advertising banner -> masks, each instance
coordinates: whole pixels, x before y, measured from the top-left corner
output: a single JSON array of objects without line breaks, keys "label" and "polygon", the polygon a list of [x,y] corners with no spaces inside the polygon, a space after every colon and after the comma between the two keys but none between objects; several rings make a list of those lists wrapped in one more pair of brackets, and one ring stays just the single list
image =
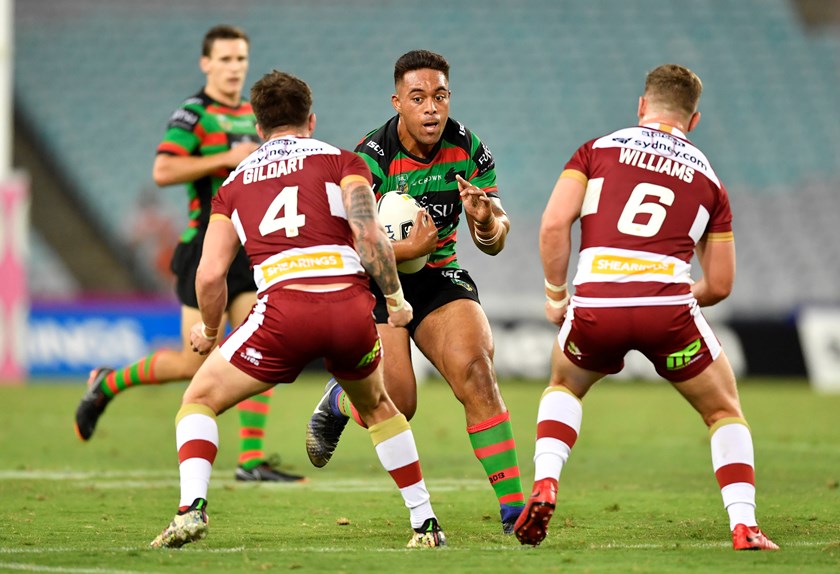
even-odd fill
[{"label": "advertising banner", "polygon": [[180,309],[177,303],[165,302],[134,301],[107,302],[87,301],[68,303],[33,303],[30,314],[27,344],[30,377],[86,377],[93,368],[104,366],[119,368],[134,362],[161,347],[180,348]]}]

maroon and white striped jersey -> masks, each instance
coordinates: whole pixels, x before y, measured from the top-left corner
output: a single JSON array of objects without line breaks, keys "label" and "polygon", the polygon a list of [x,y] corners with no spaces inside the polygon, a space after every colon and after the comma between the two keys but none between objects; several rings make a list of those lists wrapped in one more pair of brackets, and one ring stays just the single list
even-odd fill
[{"label": "maroon and white striped jersey", "polygon": [[575,304],[579,306],[612,306],[677,304],[691,301],[690,286],[690,262],[697,242],[705,236],[708,241],[733,241],[730,206],[727,194],[704,154],[678,130],[665,125],[653,124],[626,128],[588,142],[579,148],[567,164],[561,177],[573,177],[587,186],[581,212],[581,248],[575,280]]},{"label": "maroon and white striped jersey", "polygon": [[213,199],[211,220],[221,217],[230,219],[253,266],[255,282],[260,293],[283,282],[327,282],[339,277],[344,281],[361,282],[365,273],[355,248],[342,198],[341,186],[349,177],[371,182],[369,167],[355,154],[315,139],[289,136],[269,140],[247,158],[232,172]]}]

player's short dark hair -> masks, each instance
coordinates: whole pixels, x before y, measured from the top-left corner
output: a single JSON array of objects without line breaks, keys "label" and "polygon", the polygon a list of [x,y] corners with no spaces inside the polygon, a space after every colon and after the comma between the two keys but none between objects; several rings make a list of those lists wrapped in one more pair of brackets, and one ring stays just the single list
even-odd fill
[{"label": "player's short dark hair", "polygon": [[645,97],[651,99],[655,104],[674,111],[683,112],[690,115],[696,112],[703,87],[700,78],[688,68],[674,64],[664,64],[647,73],[645,88]]},{"label": "player's short dark hair", "polygon": [[394,71],[394,79],[395,85],[401,81],[407,72],[423,69],[432,69],[443,73],[448,82],[450,65],[444,57],[436,53],[426,50],[413,50],[404,54],[396,61]]},{"label": "player's short dark hair", "polygon": [[306,82],[290,74],[276,70],[265,75],[253,85],[250,91],[250,101],[258,123],[264,133],[269,134],[278,127],[287,126],[305,126],[311,113],[312,101],[312,91]]},{"label": "player's short dark hair", "polygon": [[202,45],[202,56],[209,57],[211,53],[213,45],[216,40],[230,40],[243,39],[248,44],[250,43],[249,38],[243,30],[237,27],[229,25],[217,25],[209,30],[204,37]]}]

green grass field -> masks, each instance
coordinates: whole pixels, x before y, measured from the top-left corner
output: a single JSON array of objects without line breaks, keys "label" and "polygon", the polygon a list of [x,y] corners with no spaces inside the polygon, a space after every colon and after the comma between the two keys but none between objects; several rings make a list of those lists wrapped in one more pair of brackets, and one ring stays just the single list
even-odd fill
[{"label": "green grass field", "polygon": [[[237,451],[237,415],[233,411],[220,417],[221,444],[209,496],[210,532],[208,539],[174,551],[151,550],[147,545],[172,518],[179,496],[173,421],[184,385],[134,389],[112,402],[90,444],[81,443],[72,431],[73,412],[83,389],[82,383],[0,387],[0,570],[76,573],[305,571],[309,572],[534,572],[653,572],[840,572],[840,416],[840,396],[815,396],[803,382],[747,381],[741,385],[742,402],[753,430],[756,449],[759,521],[783,551],[739,554],[731,550],[727,519],[711,468],[707,434],[699,418],[667,384],[600,382],[585,400],[582,432],[561,480],[559,505],[546,541],[538,548],[523,548],[513,537],[501,535],[496,500],[469,445],[461,408],[444,383],[433,380],[421,387],[418,414],[412,422],[432,500],[450,546],[439,550],[404,550],[410,531],[400,495],[379,465],[366,432],[350,424],[332,462],[322,470],[310,467],[304,448],[305,424],[322,391],[323,377],[311,376],[275,392],[266,443],[289,467],[307,474],[309,482],[295,485],[243,484],[232,480]],[[542,383],[505,380],[502,385],[515,428],[526,491],[531,487],[534,424]]]}]

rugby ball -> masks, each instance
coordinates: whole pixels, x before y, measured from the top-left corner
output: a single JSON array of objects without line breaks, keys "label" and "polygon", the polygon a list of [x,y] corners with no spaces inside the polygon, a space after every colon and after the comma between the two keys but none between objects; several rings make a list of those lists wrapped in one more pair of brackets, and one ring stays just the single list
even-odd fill
[{"label": "rugby ball", "polygon": [[[413,197],[407,194],[393,191],[382,195],[377,204],[379,218],[388,236],[391,241],[404,240],[409,235],[418,214],[422,209]],[[415,273],[424,267],[429,258],[428,254],[414,259],[398,263],[397,268],[399,272],[408,274]]]}]

